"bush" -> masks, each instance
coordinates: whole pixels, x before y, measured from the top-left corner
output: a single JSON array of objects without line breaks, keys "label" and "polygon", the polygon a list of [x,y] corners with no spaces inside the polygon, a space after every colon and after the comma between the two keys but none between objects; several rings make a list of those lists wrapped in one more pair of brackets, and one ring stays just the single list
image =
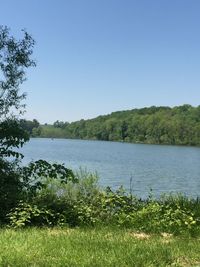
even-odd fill
[{"label": "bush", "polygon": [[43,208],[39,208],[35,205],[31,205],[26,203],[20,202],[17,207],[12,210],[7,216],[10,222],[10,226],[16,228],[18,228],[26,226],[43,226],[45,225],[50,226],[53,224],[54,220],[54,214],[49,210]]},{"label": "bush", "polygon": [[89,223],[93,221],[91,212],[91,216],[87,213],[93,205],[92,206],[92,202],[98,198],[96,197],[99,193],[98,182],[97,184],[98,179],[97,175],[89,173],[85,170],[80,169],[80,171],[74,174],[74,178],[67,182],[63,183],[63,179],[57,178],[42,177],[42,186],[38,187],[34,195],[32,193],[29,201],[32,205],[36,205],[40,209],[51,210],[55,217],[55,221],[59,221],[61,216],[63,224],[67,224],[73,226]]},{"label": "bush", "polygon": [[20,179],[20,172],[16,163],[17,162],[9,162],[5,160],[0,159],[0,223],[5,223],[6,221],[6,215],[10,210],[12,208],[16,206],[19,200],[23,198],[23,184],[21,180]]},{"label": "bush", "polygon": [[[73,183],[77,183],[77,179],[72,171],[61,164],[51,164],[43,160],[39,160],[35,162],[31,162],[27,167],[21,167],[18,160],[8,161],[4,159],[0,159],[0,223],[5,223],[8,221],[8,217],[6,215],[16,208],[18,211],[19,207],[18,204],[23,202],[24,203],[34,204],[33,200],[41,190],[46,188],[48,179],[51,180],[51,186],[53,186],[52,181],[58,182],[62,186],[70,181]],[[44,211],[45,205],[40,205],[40,208]],[[22,209],[22,206],[19,208]],[[59,221],[59,219],[56,220]]]},{"label": "bush", "polygon": [[36,194],[36,191],[46,186],[46,179],[49,178],[53,179],[57,179],[62,183],[67,183],[68,181],[77,182],[77,180],[75,177],[74,173],[69,169],[64,166],[64,164],[58,164],[54,163],[52,164],[44,160],[40,160],[33,162],[29,163],[29,165],[22,168],[21,171],[21,175],[27,190],[29,194]]},{"label": "bush", "polygon": [[162,199],[158,200],[148,201],[138,210],[134,212],[126,214],[124,213],[120,214],[119,219],[119,224],[128,227],[132,227],[137,230],[141,231],[152,232],[168,232],[176,234],[187,233],[193,234],[199,231],[200,223],[200,218],[198,214],[193,210],[193,203],[188,199],[184,197],[179,195],[174,197],[166,197]]},{"label": "bush", "polygon": [[141,231],[155,233],[166,232],[176,234],[188,233],[192,235],[200,233],[200,203],[199,199],[190,199],[181,195],[176,195],[164,196],[159,199],[155,199],[151,196],[145,200],[138,199],[127,193],[122,187],[115,191],[108,188],[104,190],[99,187],[97,174],[89,173],[85,170],[80,169],[79,171],[68,177],[68,179],[64,179],[57,175],[51,177],[41,176],[40,181],[41,186],[37,186],[34,195],[30,189],[29,193],[29,197],[10,212],[8,217],[10,221],[11,226],[15,227],[19,227],[31,225],[44,226],[61,226],[66,225],[74,227],[87,225],[94,226],[101,224],[106,225],[131,228],[137,231]]}]

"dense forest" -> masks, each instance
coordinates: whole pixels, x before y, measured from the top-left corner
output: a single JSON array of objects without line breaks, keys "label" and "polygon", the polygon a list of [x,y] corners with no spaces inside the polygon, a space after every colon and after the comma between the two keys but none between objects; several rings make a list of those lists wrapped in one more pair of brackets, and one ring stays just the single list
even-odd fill
[{"label": "dense forest", "polygon": [[100,116],[96,118],[87,120],[82,120],[70,123],[66,122],[57,121],[52,125],[42,125],[33,128],[31,133],[33,137],[69,138],[114,141],[131,142],[136,143],[159,144],[188,145],[200,145],[200,106],[196,107],[185,104],[185,105],[174,107],[158,107],[152,106],[152,107],[122,111],[114,112],[108,115]]}]

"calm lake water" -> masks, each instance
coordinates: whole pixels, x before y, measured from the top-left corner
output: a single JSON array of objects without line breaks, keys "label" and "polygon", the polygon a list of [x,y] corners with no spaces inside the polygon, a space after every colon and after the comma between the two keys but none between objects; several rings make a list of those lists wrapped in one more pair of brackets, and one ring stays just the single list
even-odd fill
[{"label": "calm lake water", "polygon": [[43,159],[53,162],[65,163],[67,167],[74,169],[81,167],[86,168],[90,171],[97,171],[100,178],[100,184],[104,186],[110,186],[115,189],[121,185],[128,189],[130,188],[130,176],[132,180],[133,193],[141,197],[147,197],[151,188],[156,196],[164,193],[175,192],[181,192],[190,196],[200,196],[200,148],[194,147],[167,146],[153,145],[120,143],[116,142],[90,141],[59,139],[43,139],[37,138],[31,140],[23,147],[22,151],[25,156],[24,163],[34,160]]}]

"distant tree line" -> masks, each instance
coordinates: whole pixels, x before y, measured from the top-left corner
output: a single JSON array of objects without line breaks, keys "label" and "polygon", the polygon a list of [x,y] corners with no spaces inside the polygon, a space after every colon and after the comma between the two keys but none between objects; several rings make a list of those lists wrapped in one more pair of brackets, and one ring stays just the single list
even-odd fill
[{"label": "distant tree line", "polygon": [[32,134],[34,128],[38,128],[40,125],[40,123],[35,119],[32,120],[34,121],[22,119],[20,121],[20,126],[30,134]]},{"label": "distant tree line", "polygon": [[186,145],[200,145],[200,106],[196,107],[186,104],[185,105],[174,107],[157,107],[153,106],[148,108],[135,109],[131,110],[114,112],[108,115],[102,116],[88,120],[82,120],[70,123],[67,122],[57,121],[52,125],[44,125],[32,129],[32,136],[48,137],[53,138],[61,138],[84,139],[129,142],[136,143],[159,144]]}]

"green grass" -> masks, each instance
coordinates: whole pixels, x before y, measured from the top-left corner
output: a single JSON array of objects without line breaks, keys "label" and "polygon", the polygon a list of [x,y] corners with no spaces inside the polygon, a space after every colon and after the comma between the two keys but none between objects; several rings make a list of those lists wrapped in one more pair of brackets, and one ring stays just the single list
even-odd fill
[{"label": "green grass", "polygon": [[68,266],[72,267],[81,266],[96,267],[100,266],[104,267],[109,266],[117,267],[134,266],[138,267],[143,266],[200,266],[200,239],[187,238],[153,235],[150,236],[146,235],[138,236],[129,230],[112,229],[108,228],[98,229],[43,229],[31,228],[22,230],[0,229],[0,266],[13,266],[17,267],[30,266]]}]

